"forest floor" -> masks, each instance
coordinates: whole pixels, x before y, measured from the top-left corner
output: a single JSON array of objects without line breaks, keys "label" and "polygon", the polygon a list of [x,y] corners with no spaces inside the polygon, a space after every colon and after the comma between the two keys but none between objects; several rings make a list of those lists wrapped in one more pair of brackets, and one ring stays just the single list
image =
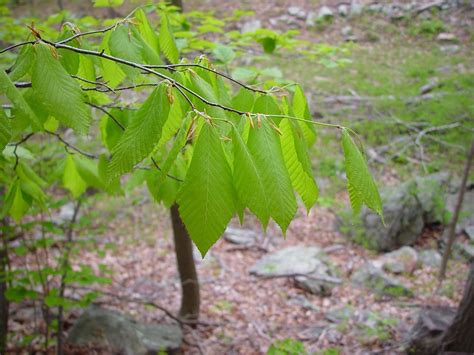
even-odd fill
[{"label": "forest floor", "polygon": [[[201,286],[201,320],[212,324],[185,331],[186,342],[182,353],[229,354],[263,354],[276,339],[293,338],[302,341],[309,353],[326,354],[338,353],[345,354],[373,353],[392,354],[402,352],[404,341],[421,308],[427,305],[444,305],[456,307],[460,299],[467,274],[467,263],[462,260],[453,260],[449,265],[447,277],[441,292],[437,292],[437,268],[418,268],[412,275],[396,276],[402,283],[416,292],[413,298],[387,298],[378,296],[350,282],[350,275],[367,261],[380,256],[350,241],[335,229],[336,216],[343,206],[348,207],[347,195],[342,190],[340,149],[331,140],[331,133],[321,133],[314,152],[316,176],[322,187],[321,203],[308,213],[301,207],[285,238],[274,224],[265,233],[251,216],[246,219],[244,226],[258,232],[262,238],[257,244],[249,247],[236,246],[222,239],[214,246],[204,260],[196,260]],[[330,98],[345,96],[382,96],[404,93],[414,97],[432,76],[458,77],[473,74],[472,15],[453,10],[441,18],[444,30],[456,35],[454,53],[441,49],[435,34],[409,35],[422,24],[403,24],[391,21],[382,15],[365,15],[355,18],[337,18],[315,29],[300,24],[301,38],[334,44],[344,44],[341,28],[350,26],[358,41],[350,46],[350,63],[343,68],[327,68],[296,58],[275,57],[270,64],[280,68],[284,75],[301,82],[311,99],[312,106],[327,120],[342,120],[357,128],[368,128],[359,122],[362,115],[373,122],[396,109],[383,101],[381,107],[363,102],[336,102]],[[163,313],[124,299],[137,297],[153,301],[175,313],[179,308],[180,285],[176,265],[168,210],[152,202],[144,189],[129,196],[104,199],[91,197],[80,214],[89,221],[87,226],[80,227],[76,238],[85,241],[87,246],[76,258],[98,270],[101,264],[111,270],[112,283],[101,287],[102,291],[123,297],[123,301],[104,295],[99,301],[146,322],[169,321]],[[331,247],[328,257],[337,267],[343,282],[335,287],[330,297],[315,296],[297,288],[289,278],[260,279],[249,274],[249,268],[264,254],[294,245],[316,246],[323,249]],[[238,8],[252,9],[265,28],[272,18],[286,14],[289,6],[299,6],[307,11],[326,5],[337,7],[340,1],[330,0],[323,3],[315,1],[189,1],[185,9],[215,9],[219,13]],[[417,157],[414,164],[373,163],[379,179],[385,185],[393,185],[410,176],[424,173]],[[416,248],[437,247],[442,231],[440,226],[427,228]],[[377,127],[363,133],[369,148],[376,148],[393,138],[377,139]],[[339,309],[350,309],[352,314],[335,322],[327,315]],[[433,151],[433,165],[449,168],[453,167],[447,159],[439,163],[440,155]],[[14,330],[26,325],[13,317]],[[443,74],[435,71],[443,66],[452,68]],[[68,320],[69,326],[80,312],[73,312]],[[327,184],[336,177],[340,182]],[[254,65],[268,65],[268,62],[258,62]],[[470,96],[474,84],[469,81]]]}]

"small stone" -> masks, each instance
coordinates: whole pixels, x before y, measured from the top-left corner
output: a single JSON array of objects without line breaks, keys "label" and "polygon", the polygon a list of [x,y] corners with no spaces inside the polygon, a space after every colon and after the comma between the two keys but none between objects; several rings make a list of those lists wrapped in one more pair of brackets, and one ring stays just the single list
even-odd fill
[{"label": "small stone", "polygon": [[310,274],[325,266],[321,258],[323,255],[322,250],[316,247],[292,246],[264,256],[250,269],[250,273],[259,276],[267,277],[276,276],[288,276]]},{"label": "small stone", "polygon": [[413,297],[413,292],[401,283],[385,274],[381,269],[369,262],[365,264],[352,275],[352,280],[355,285],[364,287],[373,291],[378,294],[386,296],[395,297],[405,296],[408,297]]},{"label": "small stone", "polygon": [[343,17],[347,17],[349,14],[350,10],[347,4],[342,4],[338,6],[338,14]]},{"label": "small stone", "polygon": [[470,225],[472,226],[468,226],[464,228],[464,231],[471,241],[474,242],[474,225]]},{"label": "small stone", "polygon": [[370,12],[377,13],[382,12],[383,8],[383,5],[378,3],[373,3],[368,6],[368,11]]},{"label": "small stone", "polygon": [[306,21],[306,26],[310,27],[314,27],[316,25],[317,19],[318,14],[314,11],[310,11],[307,16]]},{"label": "small stone", "polygon": [[305,296],[301,295],[298,295],[290,299],[286,302],[290,305],[294,305],[299,306],[305,309],[314,311],[319,312],[319,309],[308,300]]},{"label": "small stone", "polygon": [[327,268],[321,268],[316,272],[307,276],[299,276],[295,277],[295,285],[300,288],[313,294],[323,297],[329,297],[331,294],[334,287],[342,282],[341,280],[336,278],[332,277],[332,272]]},{"label": "small stone", "polygon": [[384,270],[396,274],[406,273],[411,274],[416,269],[418,261],[418,255],[415,249],[408,246],[404,246],[404,247],[384,255],[373,263],[376,265],[378,265]]},{"label": "small stone", "polygon": [[297,6],[290,6],[288,9],[288,14],[292,16],[296,17],[300,19],[306,19],[306,11],[303,9]]},{"label": "small stone", "polygon": [[436,250],[432,249],[428,250],[424,250],[419,253],[419,259],[422,265],[427,267],[434,268],[438,268],[441,266],[442,258],[441,254]]},{"label": "small stone", "polygon": [[364,6],[360,3],[356,1],[355,1],[351,3],[350,11],[352,15],[359,15],[363,12],[364,8]]},{"label": "small stone", "polygon": [[164,351],[172,352],[176,351],[181,347],[182,339],[182,332],[179,325],[173,324],[141,324],[136,322],[132,319],[117,312],[94,306],[88,308],[75,323],[69,333],[66,343],[71,346],[90,347],[97,348],[108,353],[133,354],[142,355]]},{"label": "small stone", "polygon": [[354,314],[354,309],[351,307],[343,306],[345,307],[335,308],[337,309],[332,309],[325,314],[325,318],[329,321],[333,323],[340,323],[346,321],[348,321]]},{"label": "small stone", "polygon": [[328,20],[332,18],[333,18],[334,14],[332,10],[328,7],[326,6],[322,6],[318,12],[318,17],[317,15],[318,20]]},{"label": "small stone", "polygon": [[254,32],[262,27],[261,21],[259,20],[252,20],[243,24],[241,28],[241,33],[249,33]]},{"label": "small stone", "polygon": [[461,46],[452,44],[453,45],[446,45],[440,46],[440,50],[445,53],[452,54],[458,53],[460,49],[460,47]]},{"label": "small stone", "polygon": [[351,26],[345,26],[341,29],[341,33],[345,38],[349,37],[353,35],[353,30]]},{"label": "small stone", "polygon": [[469,262],[474,262],[474,245],[467,244],[461,243],[457,243],[456,246],[456,248],[463,257]]},{"label": "small stone", "polygon": [[454,34],[450,33],[441,33],[436,37],[437,41],[442,42],[457,42],[458,40],[458,39]]},{"label": "small stone", "polygon": [[240,245],[244,245],[248,246],[254,244],[258,238],[258,234],[251,230],[247,229],[243,229],[232,227],[228,227],[224,233],[224,239],[229,242],[235,244]]}]

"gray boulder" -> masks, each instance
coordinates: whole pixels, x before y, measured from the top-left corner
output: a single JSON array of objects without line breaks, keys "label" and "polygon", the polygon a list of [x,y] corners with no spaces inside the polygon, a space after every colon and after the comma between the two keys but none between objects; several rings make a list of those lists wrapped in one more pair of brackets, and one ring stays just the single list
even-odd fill
[{"label": "gray boulder", "polygon": [[439,346],[443,334],[452,322],[456,313],[456,309],[448,307],[439,307],[439,306],[421,310],[416,323],[410,331],[405,342],[407,344],[407,353],[412,354],[427,355],[438,354]]},{"label": "gray boulder", "polygon": [[319,9],[317,18],[321,21],[328,20],[332,19],[334,17],[334,13],[333,12],[330,8],[326,6],[323,6]]},{"label": "gray boulder", "polygon": [[167,324],[140,324],[129,318],[117,312],[93,306],[88,308],[77,321],[72,328],[67,339],[66,344],[73,347],[82,347],[100,349],[109,353],[118,353],[128,355],[158,353],[161,351],[166,351],[170,352],[178,350],[181,346],[182,342],[182,333],[179,325]]},{"label": "gray boulder", "polygon": [[474,262],[474,245],[461,243],[456,243],[455,246],[455,250],[463,257],[469,262]]},{"label": "gray boulder", "polygon": [[418,254],[414,248],[408,246],[404,246],[404,247],[386,254],[382,256],[378,259],[373,262],[374,265],[381,268],[386,271],[396,274],[406,273],[407,274],[411,274],[417,268],[418,260]]},{"label": "gray boulder", "polygon": [[258,276],[267,277],[290,276],[306,274],[310,274],[316,271],[320,268],[324,268],[325,264],[321,259],[323,253],[321,249],[317,247],[296,246],[292,246],[264,256],[250,269],[250,273]]},{"label": "gray boulder", "polygon": [[404,296],[409,297],[413,297],[413,292],[405,286],[396,280],[387,275],[384,271],[369,262],[368,262],[354,273],[351,279],[355,285],[366,288],[380,295],[394,297],[399,297]]},{"label": "gray boulder", "polygon": [[469,225],[464,228],[464,231],[468,237],[471,241],[472,242],[474,242],[474,225]]},{"label": "gray boulder", "polygon": [[424,266],[432,268],[438,268],[441,266],[442,258],[441,254],[436,250],[432,249],[428,250],[424,250],[419,253],[419,255],[420,263]]},{"label": "gray boulder", "polygon": [[246,22],[242,25],[241,29],[241,33],[249,33],[254,32],[259,29],[262,28],[262,25],[260,20],[252,20],[247,22]]},{"label": "gray boulder", "polygon": [[340,4],[338,7],[338,14],[343,17],[347,17],[349,14],[350,10],[348,5],[344,4]]},{"label": "gray boulder", "polygon": [[264,256],[249,270],[251,274],[262,277],[282,277],[287,276],[293,278],[296,286],[316,295],[327,296],[331,294],[332,288],[341,282],[335,275],[330,264],[324,257],[322,250],[316,247],[292,246]]},{"label": "gray boulder", "polygon": [[288,8],[288,14],[297,18],[302,19],[306,19],[306,11],[303,9],[297,6],[291,6],[289,7]]},{"label": "gray boulder", "polygon": [[[378,215],[365,207],[360,214],[360,220],[352,224],[342,220],[340,224],[341,232],[346,233],[356,241],[371,249],[382,251],[391,251],[406,245],[411,245],[417,241],[425,225],[430,223],[445,222],[446,211],[452,210],[450,199],[453,194],[453,188],[449,182],[449,173],[439,173],[423,177],[418,177],[395,187],[383,189],[381,193],[385,222],[384,226]],[[463,210],[463,214],[474,216],[474,201],[471,214],[468,202]]]},{"label": "gray boulder", "polygon": [[254,244],[258,238],[258,234],[250,229],[244,229],[232,227],[228,226],[224,233],[224,239],[229,242],[234,244],[243,245],[249,246]]}]

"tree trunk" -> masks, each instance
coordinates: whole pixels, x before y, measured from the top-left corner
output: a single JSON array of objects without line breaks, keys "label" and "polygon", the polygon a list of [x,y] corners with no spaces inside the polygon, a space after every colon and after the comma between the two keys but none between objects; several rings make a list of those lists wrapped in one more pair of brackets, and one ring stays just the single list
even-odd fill
[{"label": "tree trunk", "polygon": [[8,254],[7,245],[8,241],[7,238],[9,234],[8,225],[5,220],[0,223],[3,230],[0,234],[2,240],[0,242],[0,354],[5,354],[7,345],[8,324],[9,316],[9,303],[5,296],[8,286],[7,274],[8,272]]},{"label": "tree trunk", "polygon": [[452,324],[450,326],[445,333],[441,342],[441,353],[447,352],[474,353],[474,263],[472,263],[470,273],[465,287],[464,294]]},{"label": "tree trunk", "polygon": [[175,6],[179,8],[182,13],[183,11],[183,0],[171,0],[170,3]]},{"label": "tree trunk", "polygon": [[183,320],[190,321],[197,321],[199,317],[200,302],[199,285],[194,259],[192,242],[178,212],[178,207],[175,203],[171,208],[171,216],[174,238],[175,251],[177,260],[177,264],[182,288],[182,292],[181,307],[179,315]]},{"label": "tree trunk", "polygon": [[448,239],[443,256],[442,263],[439,274],[438,278],[441,284],[445,277],[447,266],[448,261],[451,251],[456,235],[455,231],[459,216],[461,210],[469,176],[469,172],[474,158],[474,140],[473,140],[469,151],[463,175],[457,202],[453,216],[448,228]]}]

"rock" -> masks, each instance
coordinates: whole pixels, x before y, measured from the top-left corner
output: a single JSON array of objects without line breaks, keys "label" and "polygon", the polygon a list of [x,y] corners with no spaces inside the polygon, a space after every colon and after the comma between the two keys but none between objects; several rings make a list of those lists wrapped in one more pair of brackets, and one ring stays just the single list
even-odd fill
[{"label": "rock", "polygon": [[396,280],[387,275],[379,268],[369,262],[365,264],[358,270],[354,273],[351,279],[354,284],[371,290],[380,295],[395,297],[405,296],[412,297],[413,295],[412,291]]},{"label": "rock", "polygon": [[420,90],[420,95],[422,95],[426,94],[430,92],[434,89],[440,86],[439,79],[436,77],[432,78],[430,78],[429,82],[421,87]]},{"label": "rock", "polygon": [[471,226],[466,226],[464,229],[464,231],[468,237],[473,243],[474,241],[474,225],[469,225]]},{"label": "rock", "polygon": [[[474,226],[474,190],[470,189],[465,191],[464,198],[458,221],[456,228],[456,233],[461,233],[465,228],[470,226]],[[454,191],[454,193],[447,195],[445,201],[446,205],[445,207],[450,216],[454,214],[456,203],[457,205],[458,193],[460,191]]]},{"label": "rock", "polygon": [[448,307],[431,307],[420,311],[417,322],[410,331],[405,342],[407,345],[407,350],[412,354],[426,355],[437,354],[439,349],[439,343],[444,332],[452,322],[456,313],[456,309]]},{"label": "rock", "polygon": [[303,308],[304,309],[310,310],[318,312],[321,311],[304,296],[302,295],[298,295],[290,299],[286,302],[290,305],[295,305]]},{"label": "rock", "polygon": [[444,222],[445,208],[449,210],[449,195],[443,195],[443,190],[449,190],[449,173],[438,173],[424,177],[418,177],[394,187],[381,190],[385,227],[377,214],[366,208],[363,209],[360,215],[360,220],[353,223],[347,220],[340,220],[339,228],[341,232],[346,233],[356,241],[369,248],[379,251],[391,251],[406,245],[412,245],[420,236],[425,224],[440,222]]},{"label": "rock", "polygon": [[323,6],[319,9],[317,18],[319,21],[323,21],[332,19],[334,17],[334,13],[333,12],[330,8],[326,6]]},{"label": "rock", "polygon": [[302,19],[306,19],[306,11],[303,9],[297,6],[290,6],[288,9],[288,14],[297,18]]},{"label": "rock", "polygon": [[363,10],[364,10],[364,6],[360,3],[357,1],[353,1],[351,4],[350,9],[350,13],[353,15],[358,15],[362,14]]},{"label": "rock", "polygon": [[340,4],[338,7],[338,14],[343,17],[347,17],[349,14],[350,10],[348,5],[344,4]]},{"label": "rock", "polygon": [[321,268],[317,271],[307,276],[299,276],[295,277],[295,286],[316,295],[323,297],[329,297],[331,294],[334,287],[343,282],[339,278],[332,277],[332,273],[329,268],[325,267],[326,268]]},{"label": "rock", "polygon": [[379,258],[378,260],[374,261],[374,266],[380,267],[384,270],[395,274],[399,274],[404,273],[411,274],[416,269],[418,262],[418,255],[415,249],[411,247],[405,246],[404,247],[386,254]]},{"label": "rock", "polygon": [[440,42],[457,42],[458,40],[458,39],[454,34],[450,33],[439,33],[436,39]]},{"label": "rock", "polygon": [[325,318],[329,321],[333,323],[338,323],[345,322],[352,318],[355,312],[353,308],[352,307],[344,306],[345,307],[335,308],[337,309],[332,309],[325,314]]},{"label": "rock", "polygon": [[259,29],[262,28],[262,25],[260,20],[256,19],[257,20],[252,20],[244,23],[241,28],[241,33],[247,33],[254,32]]},{"label": "rock", "polygon": [[419,253],[419,259],[422,265],[428,267],[434,268],[438,268],[441,266],[442,258],[441,254],[436,250],[432,249],[428,250],[424,250]]},{"label": "rock", "polygon": [[341,33],[345,38],[349,37],[353,35],[353,31],[351,26],[345,26],[341,29]]},{"label": "rock", "polygon": [[460,46],[459,45],[451,44],[450,45],[446,45],[440,46],[440,50],[443,52],[451,54],[455,54],[455,53],[459,52],[460,48]]},{"label": "rock", "polygon": [[306,26],[310,27],[314,27],[316,25],[317,21],[317,13],[313,11],[310,11],[307,16],[306,21]]},{"label": "rock", "polygon": [[369,5],[367,9],[368,11],[374,13],[378,13],[382,12],[383,8],[383,5],[379,3],[373,3]]},{"label": "rock", "polygon": [[254,244],[258,238],[258,234],[251,230],[247,229],[243,229],[232,227],[227,227],[224,233],[224,239],[229,242],[234,244],[243,245],[249,246]]},{"label": "rock", "polygon": [[462,256],[469,262],[474,262],[474,245],[461,243],[456,243],[455,246],[455,248],[459,253]]},{"label": "rock", "polygon": [[325,264],[321,259],[323,252],[318,247],[292,246],[264,256],[250,269],[250,273],[255,275],[264,277],[281,276],[291,276],[297,274],[310,274],[316,271],[320,268],[324,268]]},{"label": "rock", "polygon": [[327,260],[323,260],[324,256],[323,252],[318,247],[294,246],[276,252],[263,257],[250,269],[250,273],[262,277],[267,277],[290,276],[294,278],[296,286],[316,295],[327,296],[331,294],[331,290],[341,281],[336,278]]},{"label": "rock", "polygon": [[386,190],[382,192],[383,213],[385,220],[385,227],[379,216],[365,207],[360,214],[361,221],[358,227],[352,231],[359,235],[352,234],[355,239],[363,243],[366,247],[380,251],[388,251],[397,249],[402,246],[413,244],[419,237],[424,227],[423,212],[415,195],[416,185],[412,182],[408,182],[390,190]]},{"label": "rock", "polygon": [[118,353],[127,355],[157,353],[161,351],[176,351],[181,347],[182,339],[182,333],[179,325],[149,324],[140,324],[135,322],[131,319],[117,312],[97,307],[89,307],[81,316],[73,326],[67,339],[66,344],[73,347],[78,346],[104,350],[110,353]]}]

